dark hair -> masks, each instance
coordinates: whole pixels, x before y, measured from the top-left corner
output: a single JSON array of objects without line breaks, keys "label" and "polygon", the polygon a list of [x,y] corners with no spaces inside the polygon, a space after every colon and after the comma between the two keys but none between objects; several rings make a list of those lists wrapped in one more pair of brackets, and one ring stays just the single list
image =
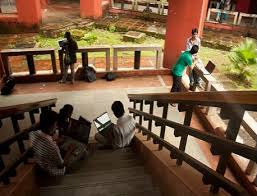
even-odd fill
[{"label": "dark hair", "polygon": [[118,101],[115,101],[112,105],[112,110],[114,114],[117,118],[119,118],[123,116],[125,112],[122,102]]},{"label": "dark hair", "polygon": [[73,110],[73,106],[69,104],[65,104],[62,109],[61,109],[63,114],[67,115],[67,116],[72,114]]},{"label": "dark hair", "polygon": [[199,46],[197,45],[193,45],[190,51],[190,52],[192,55],[197,53],[199,49]]},{"label": "dark hair", "polygon": [[43,111],[40,115],[40,127],[42,131],[43,132],[47,134],[50,134],[52,126],[54,125],[57,120],[57,113],[51,110],[45,110],[47,111]]},{"label": "dark hair", "polygon": [[65,32],[64,37],[68,39],[69,40],[73,39],[72,38],[71,33],[69,32]]},{"label": "dark hair", "polygon": [[192,34],[193,36],[196,32],[198,35],[198,30],[199,29],[196,28],[192,29]]}]

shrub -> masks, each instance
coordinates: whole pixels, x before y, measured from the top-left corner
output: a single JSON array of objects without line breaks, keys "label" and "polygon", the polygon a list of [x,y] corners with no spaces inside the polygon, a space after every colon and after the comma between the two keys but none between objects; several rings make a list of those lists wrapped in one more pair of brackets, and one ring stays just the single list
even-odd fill
[{"label": "shrub", "polygon": [[97,37],[95,33],[91,32],[90,32],[86,34],[85,34],[83,38],[81,39],[85,40],[88,44],[92,45],[97,39]]},{"label": "shrub", "polygon": [[74,29],[70,31],[71,34],[74,39],[78,41],[82,39],[84,37],[85,31],[77,29]]},{"label": "shrub", "polygon": [[115,25],[111,24],[110,24],[108,28],[108,31],[112,33],[116,31],[117,29]]},{"label": "shrub", "polygon": [[241,43],[237,46],[233,48],[232,49],[230,54],[229,57],[232,64],[230,67],[230,72],[233,74],[239,75],[238,76],[242,83],[245,83],[251,85],[251,78],[256,77],[257,63],[257,51],[256,40],[247,38],[244,42]]}]

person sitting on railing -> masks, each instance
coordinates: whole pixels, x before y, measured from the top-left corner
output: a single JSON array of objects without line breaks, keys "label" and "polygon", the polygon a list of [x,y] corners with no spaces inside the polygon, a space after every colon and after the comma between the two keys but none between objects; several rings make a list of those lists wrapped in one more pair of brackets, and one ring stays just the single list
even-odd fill
[{"label": "person sitting on railing", "polygon": [[[199,48],[200,50],[201,42],[201,41],[199,37],[198,36],[198,29],[194,28],[196,29],[192,29],[192,35],[191,37],[187,39],[186,48],[187,51],[190,51],[193,46],[193,45],[197,45]],[[200,84],[200,78],[197,74],[195,70],[193,68],[192,72],[191,69],[189,73],[190,86],[190,90],[194,90],[196,86],[199,86]],[[193,59],[196,59],[197,57],[196,55],[192,55]]]},{"label": "person sitting on railing", "polygon": [[180,92],[181,90],[182,76],[184,72],[184,70],[188,67],[191,69],[189,70],[193,70],[194,66],[193,61],[193,55],[197,54],[199,49],[199,46],[195,45],[193,45],[190,51],[186,51],[182,53],[176,63],[173,67],[171,71],[171,73],[173,77],[173,84],[171,90],[171,92]]},{"label": "person sitting on railing", "polygon": [[115,101],[112,105],[112,110],[114,114],[118,119],[116,124],[112,124],[108,129],[109,134],[106,136],[104,136],[100,133],[96,133],[95,138],[101,146],[102,147],[111,147],[115,149],[120,148],[122,148],[130,145],[133,138],[135,134],[136,123],[133,117],[125,114],[124,106],[123,106],[122,102],[118,101]]},{"label": "person sitting on railing", "polygon": [[64,36],[65,39],[66,37],[66,41],[62,41],[61,47],[62,45],[62,51],[63,49],[65,54],[64,57],[64,62],[63,73],[63,77],[60,83],[65,83],[68,75],[68,69],[70,66],[71,72],[71,82],[73,85],[75,80],[74,65],[77,61],[76,53],[78,49],[78,46],[76,42],[72,37],[71,33],[70,32],[66,32]]},{"label": "person sitting on railing", "polygon": [[52,136],[55,132],[56,131],[57,117],[57,113],[53,111],[49,110],[42,112],[40,116],[40,130],[33,132],[30,133],[30,138],[32,149],[33,149],[36,162],[42,171],[46,172],[47,173],[52,176],[63,175],[65,174],[66,168],[68,165],[69,159],[73,152],[75,148],[73,145],[70,145],[66,154],[63,159],[61,155],[60,150],[58,146],[54,140]]}]

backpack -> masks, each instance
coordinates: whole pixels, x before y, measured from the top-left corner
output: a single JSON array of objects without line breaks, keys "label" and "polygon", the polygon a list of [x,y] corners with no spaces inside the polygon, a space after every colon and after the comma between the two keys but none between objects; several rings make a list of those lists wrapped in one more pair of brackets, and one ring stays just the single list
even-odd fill
[{"label": "backpack", "polygon": [[85,66],[87,67],[84,67],[85,80],[89,82],[92,82],[96,80],[96,71],[94,70],[95,69],[89,66]]},{"label": "backpack", "polygon": [[108,81],[112,81],[116,79],[117,78],[117,74],[113,73],[114,72],[110,72],[108,73],[103,77]]},{"label": "backpack", "polygon": [[14,78],[10,77],[5,77],[3,80],[4,84],[1,90],[1,94],[3,95],[7,95],[11,94],[15,85],[15,83]]}]

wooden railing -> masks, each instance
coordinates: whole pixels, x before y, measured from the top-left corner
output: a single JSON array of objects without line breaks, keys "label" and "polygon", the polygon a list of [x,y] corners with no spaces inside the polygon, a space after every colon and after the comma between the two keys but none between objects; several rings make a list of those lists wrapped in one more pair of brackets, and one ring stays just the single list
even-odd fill
[{"label": "wooden railing", "polygon": [[[80,47],[77,52],[77,53],[81,53],[82,61],[82,65],[83,67],[88,66],[88,54],[89,52],[92,53],[104,52],[106,57],[106,71],[110,71],[111,69],[110,53],[111,47],[109,46],[97,46],[93,47]],[[61,71],[62,74],[63,72],[63,64],[64,66],[63,58],[64,54],[63,50],[60,50],[58,51],[59,55],[59,60]]]},{"label": "wooden railing", "polygon": [[[134,11],[140,11],[139,8],[139,6],[144,6],[145,9],[147,7],[151,9],[154,8],[158,10],[156,12],[152,12],[160,15],[164,15],[164,9],[168,9],[169,2],[166,0],[158,0],[160,1],[154,0],[112,0],[112,7],[115,8],[119,8],[123,10],[127,9],[125,5],[131,5],[131,10]],[[115,4],[116,3],[120,3],[120,7],[116,7]],[[142,13],[142,10],[141,11]]]},{"label": "wooden railing", "polygon": [[57,72],[56,61],[55,54],[55,50],[52,48],[29,48],[27,49],[7,49],[1,50],[2,61],[3,61],[5,72],[8,76],[12,74],[12,70],[10,65],[9,62],[9,57],[12,56],[26,56],[27,63],[29,71],[29,74],[32,75],[36,74],[36,70],[33,56],[36,55],[49,55],[51,56],[52,70],[55,75]]},{"label": "wooden railing", "polygon": [[[93,46],[89,47],[80,47],[77,51],[77,53],[81,54],[82,64],[83,67],[88,66],[89,62],[89,53],[105,53],[105,70],[103,70],[107,72],[112,71],[118,71],[118,52],[130,51],[134,51],[134,57],[133,55],[130,57],[134,58],[134,69],[140,69],[140,65],[141,53],[143,51],[152,51],[156,53],[155,67],[154,68],[158,69],[162,68],[162,54],[163,54],[161,46],[113,46],[115,47],[107,46]],[[26,49],[11,49],[1,50],[0,55],[2,56],[3,64],[5,75],[9,76],[12,75],[12,66],[9,62],[9,56],[26,56],[29,70],[29,75],[37,76],[35,65],[33,57],[35,55],[44,55],[48,54],[51,55],[51,60],[54,79],[58,79],[58,77],[60,72],[63,74],[64,58],[64,54],[63,50],[58,50],[59,61],[60,67],[60,71],[59,73],[57,69],[56,64],[55,51],[54,49],[40,48],[30,48]],[[113,49],[113,65],[111,65],[111,52]]]},{"label": "wooden railing", "polygon": [[[34,115],[43,111],[48,110],[55,106],[57,99],[51,99],[32,103],[24,104],[17,105],[8,107],[0,107],[0,128],[2,127],[3,119],[11,118],[13,128],[15,134],[0,142],[0,183],[9,184],[10,178],[16,176],[16,168],[22,163],[26,163],[27,159],[31,156],[31,149],[26,149],[23,141],[29,139],[29,133],[38,129],[39,126],[36,120]],[[7,155],[11,153],[11,149],[10,146],[17,142],[18,146],[21,155],[15,162],[6,167],[1,155]],[[19,120],[25,119],[25,113],[27,112],[29,113],[30,119],[32,126],[26,129],[21,130],[19,124]]]},{"label": "wooden railing", "polygon": [[[235,91],[227,91],[225,92],[205,92],[183,93],[144,94],[135,94],[128,95],[129,99],[133,103],[134,109],[129,107],[129,111],[135,115],[133,116],[139,116],[139,129],[146,133],[150,139],[150,137],[154,137],[154,143],[159,143],[159,151],[164,147],[171,151],[171,157],[177,159],[177,165],[181,165],[183,161],[184,161],[199,171],[204,175],[203,182],[206,184],[212,184],[211,192],[217,193],[220,186],[233,195],[242,195],[242,189],[223,177],[225,173],[227,165],[227,162],[231,154],[234,153],[253,161],[257,163],[256,149],[240,143],[235,142],[245,111],[257,111],[257,92],[249,91],[243,91],[239,92]],[[200,132],[199,130],[190,127],[192,115],[194,110],[198,106],[211,106],[221,108],[223,115],[228,117],[229,122],[226,131],[226,137],[225,139],[212,134]],[[216,172],[206,166],[201,164],[196,160],[185,153],[188,135],[204,141],[211,145],[211,151],[213,155],[220,155],[220,159],[217,167]],[[168,109],[169,103],[178,103],[185,113],[184,124],[182,125],[167,119]],[[163,145],[163,141],[165,137],[165,131],[166,127],[170,127],[174,128],[174,135],[177,137],[181,137],[179,148],[172,146],[172,144],[166,145],[168,144]],[[163,107],[162,117],[158,117],[153,115],[154,102],[157,102],[157,107]],[[151,134],[153,121],[155,121],[155,125],[161,127],[160,136]],[[149,113],[143,113],[144,105],[150,105]],[[142,127],[143,120],[148,120],[148,128]],[[222,178],[217,179],[216,174],[222,176]],[[136,110],[137,103],[141,106]],[[255,194],[254,190],[249,194]],[[202,168],[206,168],[203,171]]]},{"label": "wooden railing", "polygon": [[133,51],[134,53],[134,69],[140,69],[141,52],[144,51],[152,51],[156,52],[156,62],[155,67],[156,69],[160,69],[162,64],[162,47],[158,46],[113,46],[113,70],[118,70],[118,52]]},{"label": "wooden railing", "polygon": [[[217,79],[215,78],[218,74],[220,77],[219,73],[207,75],[204,75],[200,70],[196,69],[195,70],[198,75],[205,83],[204,91],[224,91],[226,90],[223,84],[224,83],[229,84],[227,83],[231,84],[233,82],[230,80],[225,78],[221,79]],[[242,126],[249,135],[255,142],[255,148],[257,148],[257,121],[247,112],[245,112],[242,123]],[[220,115],[216,107],[206,107],[205,114],[207,117],[212,116],[217,116],[219,119]],[[256,164],[255,162],[250,160],[245,171],[246,175],[252,175],[253,173],[253,169]],[[208,64],[210,64],[212,68],[216,67],[210,60]]]},{"label": "wooden railing", "polygon": [[[207,19],[205,19],[209,22],[214,20],[211,20],[211,13],[217,13],[215,14],[221,13],[229,15],[232,15],[234,17],[233,22],[234,25],[238,24],[237,23],[239,13],[237,12],[228,11],[219,9],[211,8],[209,8],[208,11],[207,15]],[[215,17],[216,19],[216,16]]]}]

